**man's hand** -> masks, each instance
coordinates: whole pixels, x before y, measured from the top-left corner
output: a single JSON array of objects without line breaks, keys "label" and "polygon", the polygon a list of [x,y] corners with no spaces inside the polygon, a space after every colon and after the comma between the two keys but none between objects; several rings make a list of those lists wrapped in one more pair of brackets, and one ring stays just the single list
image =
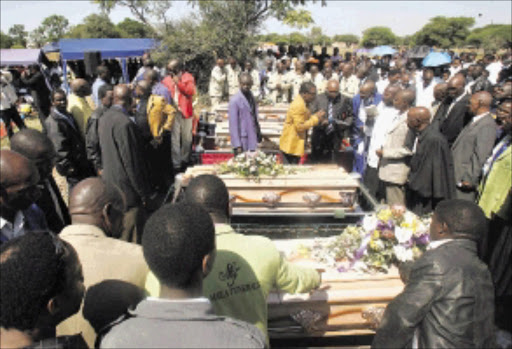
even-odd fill
[{"label": "man's hand", "polygon": [[473,191],[475,188],[472,184],[466,181],[462,181],[458,186],[462,189],[466,191]]},{"label": "man's hand", "polygon": [[383,156],[383,152],[382,147],[381,149],[377,149],[376,152],[377,156],[380,158]]},{"label": "man's hand", "polygon": [[172,77],[173,81],[177,84],[179,83],[180,77],[177,75],[173,75]]},{"label": "man's hand", "polygon": [[318,118],[320,123],[322,123],[323,120],[326,114],[325,110],[322,109],[320,110],[316,113],[316,115]]},{"label": "man's hand", "polygon": [[281,84],[277,84],[276,87],[276,89],[280,90],[281,88]]}]

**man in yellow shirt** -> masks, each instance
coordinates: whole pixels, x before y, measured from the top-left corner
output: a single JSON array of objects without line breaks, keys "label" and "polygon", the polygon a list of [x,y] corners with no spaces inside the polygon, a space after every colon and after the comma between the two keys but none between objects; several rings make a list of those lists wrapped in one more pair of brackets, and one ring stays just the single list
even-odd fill
[{"label": "man in yellow shirt", "polygon": [[71,83],[71,87],[72,93],[68,97],[68,104],[67,111],[72,114],[75,120],[81,134],[85,139],[85,134],[87,122],[93,112],[93,110],[86,97],[91,95],[91,88],[89,84],[86,80],[82,79],[76,79]]},{"label": "man in yellow shirt", "polygon": [[291,104],[287,114],[280,140],[280,149],[283,153],[288,163],[293,164],[298,164],[300,157],[305,153],[305,144],[308,130],[317,125],[326,121],[324,117],[327,111],[323,110],[319,110],[316,114],[312,115],[307,106],[314,101],[316,97],[316,86],[311,82],[305,82],[300,87],[299,94]]},{"label": "man in yellow shirt", "polygon": [[[271,240],[265,237],[245,235],[235,232],[229,224],[229,196],[227,188],[221,179],[212,175],[200,175],[192,180],[186,189],[185,196],[186,203],[199,204],[208,211],[215,225],[216,243],[217,250],[214,263],[210,274],[204,279],[203,288],[203,295],[210,300],[217,315],[226,316],[245,321],[256,326],[266,335],[268,311],[267,306],[267,297],[272,289],[279,289],[289,293],[305,293],[320,286],[321,278],[319,272],[314,269],[297,266],[285,261]],[[149,274],[146,284],[146,288],[150,295],[154,297],[159,296],[160,285],[153,274]]]}]

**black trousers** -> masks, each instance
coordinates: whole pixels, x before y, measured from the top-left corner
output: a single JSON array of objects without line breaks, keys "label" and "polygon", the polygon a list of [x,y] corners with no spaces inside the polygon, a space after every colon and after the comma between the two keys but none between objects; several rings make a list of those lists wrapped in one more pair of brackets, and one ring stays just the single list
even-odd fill
[{"label": "black trousers", "polygon": [[300,157],[282,152],[283,156],[284,164],[294,165],[299,164],[300,161]]},{"label": "black trousers", "polygon": [[367,165],[363,180],[364,185],[366,186],[369,192],[373,197],[379,201],[383,196],[383,185],[378,176],[378,168],[374,168]]},{"label": "black trousers", "polygon": [[24,122],[18,112],[15,106],[13,106],[10,108],[5,110],[1,110],[0,112],[0,116],[4,123],[7,131],[8,137],[11,138],[14,134],[13,130],[11,122],[12,123],[13,121],[20,130],[24,128],[26,128],[26,126]]}]

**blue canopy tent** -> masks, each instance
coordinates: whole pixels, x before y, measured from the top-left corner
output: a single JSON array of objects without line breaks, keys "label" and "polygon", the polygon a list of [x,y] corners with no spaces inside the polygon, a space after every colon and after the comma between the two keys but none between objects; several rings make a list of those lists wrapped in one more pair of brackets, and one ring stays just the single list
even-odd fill
[{"label": "blue canopy tent", "polygon": [[398,51],[389,46],[383,45],[385,46],[380,46],[376,47],[370,51],[370,54],[373,56],[377,56],[381,57],[387,55],[392,55],[396,53]]},{"label": "blue canopy tent", "polygon": [[121,66],[124,80],[129,81],[127,66],[127,58],[134,57],[140,57],[146,52],[156,47],[157,43],[154,39],[63,39],[59,41],[60,51],[63,66],[64,84],[68,89],[67,76],[67,60],[84,60],[84,52],[101,52],[102,59],[110,59],[117,58],[121,59]]},{"label": "blue canopy tent", "polygon": [[451,57],[448,53],[444,52],[431,52],[423,59],[422,64],[423,66],[428,67],[435,67],[451,63]]}]

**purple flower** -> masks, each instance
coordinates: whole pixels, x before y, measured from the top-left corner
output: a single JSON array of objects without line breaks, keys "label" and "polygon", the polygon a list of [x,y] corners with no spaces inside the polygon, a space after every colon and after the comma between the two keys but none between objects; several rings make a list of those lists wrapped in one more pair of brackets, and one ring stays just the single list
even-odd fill
[{"label": "purple flower", "polygon": [[430,237],[429,234],[425,233],[417,237],[414,237],[414,239],[417,245],[428,245],[430,241]]}]

